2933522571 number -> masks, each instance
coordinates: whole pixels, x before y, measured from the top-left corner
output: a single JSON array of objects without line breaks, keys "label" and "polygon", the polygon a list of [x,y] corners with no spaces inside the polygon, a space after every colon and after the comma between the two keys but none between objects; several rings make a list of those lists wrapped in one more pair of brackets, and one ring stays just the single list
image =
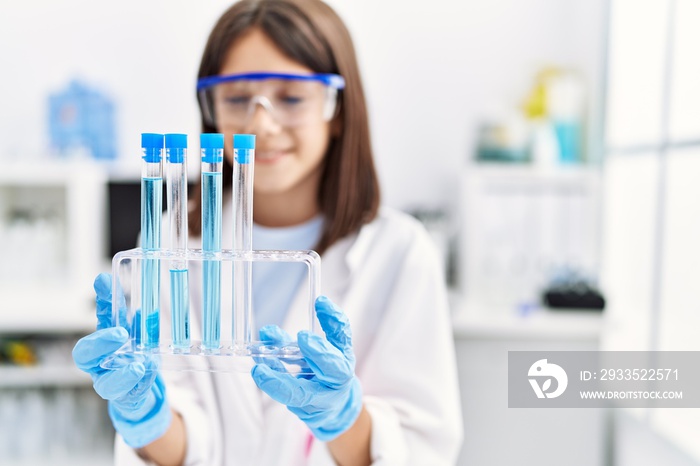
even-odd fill
[{"label": "2933522571 number", "polygon": [[678,380],[678,369],[602,369],[600,372],[600,380],[607,381],[620,381],[624,380],[645,381],[659,381]]}]

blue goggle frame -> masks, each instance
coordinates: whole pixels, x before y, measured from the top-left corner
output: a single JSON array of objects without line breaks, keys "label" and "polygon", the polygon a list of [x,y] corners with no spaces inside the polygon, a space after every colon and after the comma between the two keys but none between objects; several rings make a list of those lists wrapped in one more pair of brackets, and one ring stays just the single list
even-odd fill
[{"label": "blue goggle frame", "polygon": [[243,80],[248,80],[257,81],[269,79],[296,80],[311,81],[317,81],[334,88],[342,90],[345,86],[345,81],[343,77],[337,74],[301,74],[281,73],[259,72],[212,76],[204,77],[197,80],[197,92],[224,82],[233,82]]}]

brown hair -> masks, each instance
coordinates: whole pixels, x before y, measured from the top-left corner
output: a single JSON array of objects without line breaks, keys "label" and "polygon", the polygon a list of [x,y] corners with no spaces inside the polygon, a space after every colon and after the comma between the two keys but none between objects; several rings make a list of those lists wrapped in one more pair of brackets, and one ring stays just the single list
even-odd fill
[{"label": "brown hair", "polygon": [[[226,54],[232,44],[252,27],[259,28],[289,57],[318,73],[336,73],[345,77],[346,87],[339,94],[339,112],[337,116],[340,129],[337,135],[332,135],[325,159],[318,195],[320,209],[325,219],[323,232],[315,249],[321,254],[338,240],[356,231],[364,224],[375,218],[379,207],[380,197],[379,185],[372,154],[366,104],[353,44],[347,29],[333,9],[319,0],[243,0],[230,7],[220,18],[208,38],[198,73],[199,78],[219,74]],[[189,218],[189,230],[195,234],[201,234],[201,199],[196,188],[194,208]],[[232,185],[232,167],[225,161],[223,183],[226,188]],[[206,123],[202,117],[203,132],[217,132],[217,128]]]}]

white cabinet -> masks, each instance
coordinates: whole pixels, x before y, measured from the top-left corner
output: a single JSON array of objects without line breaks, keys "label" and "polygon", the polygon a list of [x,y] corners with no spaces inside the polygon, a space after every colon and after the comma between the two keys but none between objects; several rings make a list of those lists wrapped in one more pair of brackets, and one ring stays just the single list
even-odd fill
[{"label": "white cabinet", "polygon": [[508,351],[597,351],[602,325],[600,313],[539,311],[528,317],[505,314],[467,304],[453,306],[455,312],[453,321],[464,427],[464,441],[458,462],[459,466],[478,465],[598,466],[605,464],[606,420],[608,415],[605,409],[529,409],[508,407]]}]

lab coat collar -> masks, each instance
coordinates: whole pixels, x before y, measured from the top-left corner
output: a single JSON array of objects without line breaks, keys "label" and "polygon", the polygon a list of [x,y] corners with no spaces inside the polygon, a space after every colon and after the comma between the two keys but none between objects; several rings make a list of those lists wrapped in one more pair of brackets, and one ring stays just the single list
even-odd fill
[{"label": "lab coat collar", "polygon": [[378,227],[378,219],[375,220],[361,227],[359,231],[351,234],[340,240],[329,248],[322,257],[322,275],[331,279],[331,283],[322,283],[322,289],[337,296],[344,291],[353,275],[359,267],[371,248],[373,241],[376,236]]}]

